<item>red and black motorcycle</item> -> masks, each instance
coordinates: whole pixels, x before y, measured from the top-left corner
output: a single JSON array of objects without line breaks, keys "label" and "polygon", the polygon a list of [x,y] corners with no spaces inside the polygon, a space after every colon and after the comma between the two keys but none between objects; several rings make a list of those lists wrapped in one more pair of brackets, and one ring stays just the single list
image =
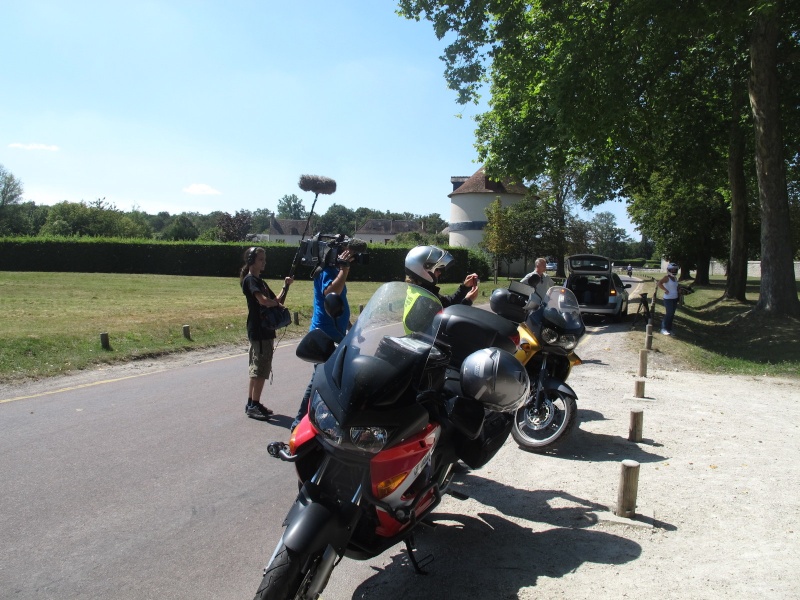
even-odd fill
[{"label": "red and black motorcycle", "polygon": [[317,364],[308,413],[293,431],[289,443],[274,442],[268,447],[271,455],[295,464],[300,491],[284,522],[285,530],[266,568],[255,598],[259,600],[316,599],[325,587],[336,563],[344,556],[359,560],[371,559],[398,543],[405,543],[413,567],[421,572],[422,566],[413,553],[415,528],[426,523],[447,490],[458,459],[475,469],[484,465],[496,454],[511,432],[513,413],[528,395],[530,383],[526,371],[513,355],[515,328],[499,316],[465,305],[444,310],[436,297],[416,286],[395,282],[383,285],[376,293],[338,347],[321,330],[308,333],[297,348],[298,357]]}]

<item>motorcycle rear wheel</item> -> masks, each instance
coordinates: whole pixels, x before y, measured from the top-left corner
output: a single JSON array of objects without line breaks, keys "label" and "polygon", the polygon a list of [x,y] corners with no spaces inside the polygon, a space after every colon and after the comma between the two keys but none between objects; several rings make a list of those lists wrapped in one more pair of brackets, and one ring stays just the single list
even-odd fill
[{"label": "motorcycle rear wheel", "polygon": [[322,553],[312,561],[312,565],[306,576],[300,571],[306,558],[290,550],[281,544],[273,559],[267,567],[261,583],[253,600],[281,600],[292,599],[303,600],[308,597],[305,594],[316,572],[316,568]]},{"label": "motorcycle rear wheel", "polygon": [[555,390],[545,390],[546,397],[537,413],[534,409],[532,401],[518,409],[514,416],[514,421],[511,433],[514,439],[521,448],[534,452],[542,452],[552,449],[569,435],[574,428],[577,420],[577,403],[575,398]]}]

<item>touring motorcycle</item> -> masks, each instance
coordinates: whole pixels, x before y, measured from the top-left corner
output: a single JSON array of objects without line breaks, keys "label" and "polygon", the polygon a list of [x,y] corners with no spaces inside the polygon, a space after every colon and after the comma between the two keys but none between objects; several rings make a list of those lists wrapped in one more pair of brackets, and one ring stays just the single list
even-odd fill
[{"label": "touring motorcycle", "polygon": [[[274,442],[267,447],[271,455],[295,465],[300,491],[283,524],[285,530],[264,572],[256,600],[314,599],[323,591],[336,564],[344,557],[360,560],[372,558],[398,543],[404,543],[412,566],[421,573],[426,561],[415,558],[414,533],[419,525],[431,525],[431,514],[448,490],[458,460],[475,469],[487,463],[505,442],[512,427],[512,415],[529,394],[530,382],[526,371],[512,353],[495,345],[514,348],[514,341],[503,338],[505,320],[489,312],[465,306],[444,312],[437,297],[416,286],[393,281],[380,287],[338,347],[320,330],[308,332],[295,351],[302,359],[316,364],[308,413],[294,429],[288,443]],[[326,300],[326,310],[335,315],[335,303]],[[475,348],[462,359],[465,348]]]},{"label": "touring motorcycle", "polygon": [[560,286],[551,286],[542,299],[533,286],[511,281],[508,288],[494,289],[490,298],[490,306],[495,313],[517,324],[520,341],[514,356],[525,366],[531,381],[531,392],[523,405],[515,412],[512,433],[513,438],[523,448],[537,453],[549,450],[568,437],[575,425],[577,418],[577,395],[566,382],[572,368],[582,363],[574,350],[585,331],[577,299],[571,290]]}]

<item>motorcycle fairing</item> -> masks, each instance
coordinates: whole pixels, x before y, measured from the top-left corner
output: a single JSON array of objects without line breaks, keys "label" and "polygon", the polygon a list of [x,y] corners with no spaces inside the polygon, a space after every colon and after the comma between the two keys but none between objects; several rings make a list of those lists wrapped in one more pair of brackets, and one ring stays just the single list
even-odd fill
[{"label": "motorcycle fairing", "polygon": [[314,554],[330,543],[339,555],[343,555],[355,525],[361,517],[362,509],[356,505],[348,502],[346,506],[337,506],[335,511],[331,511],[320,499],[316,486],[310,482],[305,482],[285,521],[286,529],[283,536],[283,543],[292,551],[306,555]]}]

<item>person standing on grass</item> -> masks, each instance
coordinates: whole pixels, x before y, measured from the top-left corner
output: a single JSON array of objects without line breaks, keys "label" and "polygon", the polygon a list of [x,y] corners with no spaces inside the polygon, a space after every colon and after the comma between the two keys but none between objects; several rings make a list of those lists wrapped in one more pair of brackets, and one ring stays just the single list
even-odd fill
[{"label": "person standing on grass", "polygon": [[261,323],[260,306],[271,307],[282,305],[290,285],[294,282],[293,277],[286,277],[280,294],[276,296],[260,276],[266,266],[266,250],[261,247],[251,247],[245,252],[244,259],[245,263],[240,272],[240,283],[247,302],[248,311],[247,324],[247,333],[250,344],[249,355],[249,378],[247,403],[245,409],[246,417],[265,420],[274,412],[259,402],[266,379],[271,375],[274,347],[275,331],[263,329]]},{"label": "person standing on grass", "polygon": [[674,263],[669,263],[667,270],[667,274],[658,282],[657,286],[663,293],[662,297],[665,309],[665,315],[662,322],[660,334],[672,336],[672,325],[674,316],[679,298],[679,284],[677,279],[678,265]]}]

